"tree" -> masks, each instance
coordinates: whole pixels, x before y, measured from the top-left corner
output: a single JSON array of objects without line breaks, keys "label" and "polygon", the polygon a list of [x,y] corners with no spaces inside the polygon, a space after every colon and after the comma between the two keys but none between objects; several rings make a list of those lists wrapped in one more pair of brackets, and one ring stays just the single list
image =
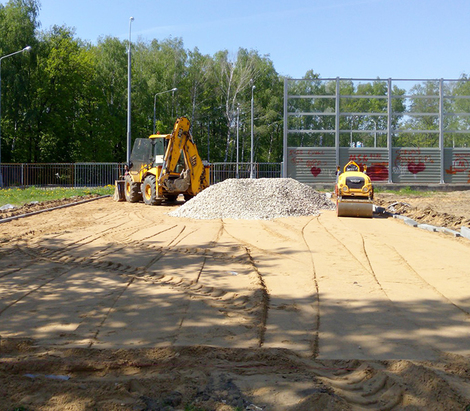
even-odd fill
[{"label": "tree", "polygon": [[39,25],[37,19],[39,7],[37,2],[33,0],[11,0],[4,6],[0,6],[0,31],[2,35],[0,39],[0,52],[2,56],[21,50],[28,45],[32,47],[33,52],[6,59],[2,62],[1,72],[2,78],[2,132],[1,153],[3,162],[16,161],[23,161],[27,159],[24,147],[27,142],[24,136],[32,138],[30,126],[31,116],[30,110],[34,94],[31,81],[34,71],[37,43],[35,32]]},{"label": "tree", "polygon": [[428,81],[423,83],[418,84],[411,88],[411,95],[408,112],[402,123],[402,127],[406,129],[415,130],[417,131],[405,132],[397,139],[397,143],[401,146],[434,147],[438,147],[439,136],[438,132],[439,128],[439,82],[435,81]]},{"label": "tree", "polygon": [[96,73],[95,86],[99,94],[98,117],[99,123],[97,124],[102,141],[105,141],[106,150],[101,152],[101,161],[125,161],[126,157],[127,138],[126,133],[127,103],[127,58],[126,51],[127,44],[114,37],[105,37],[99,39],[97,46],[93,47],[91,51],[94,57]]},{"label": "tree", "polygon": [[233,132],[235,125],[235,118],[238,104],[241,93],[251,87],[251,82],[255,74],[254,65],[253,53],[249,53],[243,49],[239,49],[236,59],[230,58],[227,50],[219,52],[214,56],[215,62],[215,67],[214,74],[218,84],[221,105],[224,105],[224,114],[226,122],[226,140],[224,157],[223,161],[229,161],[229,154],[233,154],[230,149],[233,144]]},{"label": "tree", "polygon": [[445,100],[444,110],[447,115],[444,118],[444,128],[451,131],[444,134],[444,138],[445,146],[450,147],[470,147],[470,132],[465,132],[470,130],[470,102],[468,98],[470,94],[470,80],[467,75],[462,75],[460,79],[446,88],[444,94],[450,97]]},{"label": "tree", "polygon": [[51,30],[43,34],[37,62],[36,84],[37,94],[34,105],[37,139],[35,143],[32,160],[37,161],[55,162],[59,161],[66,162],[80,160],[80,146],[85,147],[80,141],[84,136],[84,130],[80,127],[84,123],[80,120],[80,115],[85,104],[89,104],[91,98],[88,86],[93,77],[93,66],[88,52],[82,43],[74,37],[73,31],[66,27],[54,26]]},{"label": "tree", "polygon": [[[279,77],[271,60],[266,56],[261,56],[256,52],[250,52],[254,65],[253,82],[256,87],[254,91],[254,134],[255,138],[254,151],[254,161],[267,162],[282,161],[283,133],[283,79]],[[251,103],[251,94],[249,88],[245,94],[245,101]],[[247,152],[244,158],[248,159],[250,153]],[[247,105],[245,104],[246,110],[248,111]]]},{"label": "tree", "polygon": [[[146,137],[153,131],[153,109],[155,100],[157,111],[157,118],[164,129],[156,130],[165,133],[170,131],[177,117],[186,114],[190,104],[184,104],[187,100],[187,91],[184,85],[186,74],[187,54],[184,49],[182,40],[178,38],[164,40],[162,43],[154,40],[149,44],[140,42],[134,46],[133,59],[132,87],[133,99],[133,134],[139,137]],[[170,90],[178,87],[177,93],[166,93],[159,96],[155,99],[155,94]]]}]

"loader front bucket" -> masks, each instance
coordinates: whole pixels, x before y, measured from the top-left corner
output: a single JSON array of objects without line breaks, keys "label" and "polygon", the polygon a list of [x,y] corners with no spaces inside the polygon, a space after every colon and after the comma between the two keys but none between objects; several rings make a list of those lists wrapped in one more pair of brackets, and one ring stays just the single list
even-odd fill
[{"label": "loader front bucket", "polygon": [[115,188],[114,195],[113,197],[114,201],[124,201],[126,200],[125,195],[125,180],[115,180]]}]

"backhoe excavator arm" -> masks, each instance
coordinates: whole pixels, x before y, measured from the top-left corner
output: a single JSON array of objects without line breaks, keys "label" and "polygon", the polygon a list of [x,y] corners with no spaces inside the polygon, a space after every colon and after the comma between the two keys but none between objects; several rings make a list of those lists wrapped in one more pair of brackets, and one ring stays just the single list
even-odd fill
[{"label": "backhoe excavator arm", "polygon": [[158,187],[169,187],[168,180],[172,174],[177,174],[177,165],[183,151],[186,173],[190,174],[182,175],[181,178],[188,180],[190,185],[188,191],[190,195],[195,195],[210,185],[205,171],[205,167],[198,153],[196,146],[190,133],[190,123],[187,118],[181,117],[175,123],[173,131],[168,137],[168,145],[165,153],[162,171],[158,180]]},{"label": "backhoe excavator arm", "polygon": [[183,149],[183,153],[187,166],[190,171],[191,177],[190,176],[191,186],[190,190],[192,195],[195,195],[201,191],[209,186],[209,182],[205,171],[206,169],[198,153],[197,148],[190,133],[184,144]]}]

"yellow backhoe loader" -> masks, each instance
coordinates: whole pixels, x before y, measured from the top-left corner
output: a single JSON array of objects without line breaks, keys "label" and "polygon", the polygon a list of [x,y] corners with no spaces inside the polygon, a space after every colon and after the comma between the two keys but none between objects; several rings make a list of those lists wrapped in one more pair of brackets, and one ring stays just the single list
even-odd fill
[{"label": "yellow backhoe loader", "polygon": [[148,139],[140,138],[135,140],[128,167],[124,179],[116,182],[115,199],[136,202],[143,200],[147,205],[158,205],[165,201],[175,201],[179,195],[183,194],[185,200],[188,200],[210,185],[210,166],[201,160],[190,132],[190,123],[187,118],[182,117],[176,120],[172,133],[164,135],[160,134],[151,135]]},{"label": "yellow backhoe loader", "polygon": [[359,165],[355,161],[350,161],[345,165],[342,174],[339,166],[337,169],[337,180],[335,188],[336,200],[336,208],[338,216],[365,217],[373,217],[373,198],[374,192],[370,177],[366,173],[367,169],[365,165],[361,172]]}]

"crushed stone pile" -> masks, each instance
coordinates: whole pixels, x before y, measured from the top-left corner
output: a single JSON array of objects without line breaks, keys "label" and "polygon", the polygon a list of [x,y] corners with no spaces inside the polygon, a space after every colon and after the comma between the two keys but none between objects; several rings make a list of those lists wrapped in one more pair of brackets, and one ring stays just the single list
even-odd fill
[{"label": "crushed stone pile", "polygon": [[263,179],[229,179],[211,186],[206,189],[177,209],[169,213],[170,216],[198,219],[218,219],[222,218],[243,219],[261,219],[265,220],[284,217],[307,216],[319,215],[320,210],[334,210],[335,206],[326,194],[320,193],[310,187],[291,178],[283,178],[273,179],[265,178]]}]

